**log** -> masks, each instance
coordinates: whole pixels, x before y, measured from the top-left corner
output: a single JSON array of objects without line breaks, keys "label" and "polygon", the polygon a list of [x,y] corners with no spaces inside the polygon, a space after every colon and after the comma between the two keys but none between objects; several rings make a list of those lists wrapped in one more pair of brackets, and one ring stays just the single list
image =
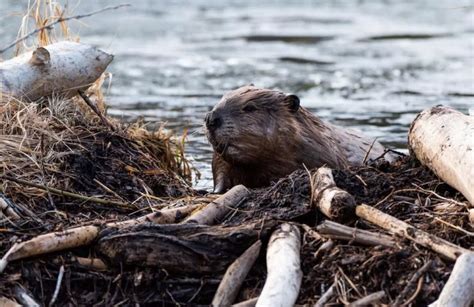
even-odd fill
[{"label": "log", "polygon": [[278,306],[285,307],[292,307],[295,303],[299,293],[302,279],[302,274],[300,262],[300,251],[301,241],[299,229],[294,225],[286,223],[282,225],[274,231],[269,241],[267,251],[267,277],[263,288],[256,305],[258,307],[274,307]]},{"label": "log", "polygon": [[207,205],[206,207],[187,218],[183,223],[195,223],[205,225],[212,225],[216,223],[224,217],[229,211],[237,206],[244,198],[248,196],[249,190],[245,186],[241,185],[237,185],[215,200]]},{"label": "log", "polygon": [[23,306],[14,301],[2,296],[1,298],[0,296],[0,306],[5,307],[21,307]]},{"label": "log", "polygon": [[[86,245],[88,245],[99,236],[100,226],[88,225],[69,229],[62,231],[40,235],[27,241],[15,244],[9,250],[0,261],[0,274],[4,270],[7,264],[11,261],[44,254]],[[196,209],[200,205],[190,205],[177,208],[166,209],[156,212],[134,219],[118,222],[113,222],[105,225],[109,228],[123,228],[148,222],[159,223],[174,223],[180,220],[184,216]]]},{"label": "log", "polygon": [[380,245],[390,247],[395,247],[396,243],[391,236],[385,235],[380,233],[376,233],[365,230],[349,227],[332,221],[326,220],[316,227],[320,235],[333,239],[353,241],[364,245],[375,246]]},{"label": "log", "polygon": [[238,258],[237,258],[227,270],[222,280],[212,301],[212,306],[218,307],[221,306],[230,306],[234,302],[247,275],[259,255],[262,243],[259,240],[250,247]]},{"label": "log", "polygon": [[474,302],[474,252],[468,252],[463,254],[457,259],[452,272],[439,297],[438,300],[431,304],[430,307],[466,307],[471,306]]},{"label": "log", "polygon": [[218,225],[212,226],[193,224],[195,223],[163,225],[145,224],[133,227],[114,229],[106,229],[99,235],[100,239],[96,245],[97,251],[107,258],[110,264],[118,266],[123,264],[144,267],[160,267],[168,272],[200,274],[216,274],[223,273],[233,261],[240,256],[254,243],[269,236],[270,232],[277,223],[276,221],[266,220],[237,226],[224,226]]},{"label": "log", "polygon": [[345,222],[349,221],[355,217],[355,207],[356,205],[355,200],[352,195],[336,186],[332,173],[332,170],[326,167],[320,167],[314,174],[311,181],[313,189],[312,192],[312,205],[317,208],[326,216],[332,220],[335,220],[341,222]]},{"label": "log", "polygon": [[58,95],[69,97],[76,95],[78,90],[85,90],[100,77],[105,70],[109,63],[113,60],[113,56],[89,45],[67,41],[63,41],[46,46],[38,48],[32,52],[28,52],[4,62],[0,62],[0,91],[15,98],[33,101],[45,96]]},{"label": "log", "polygon": [[368,205],[363,204],[357,206],[356,211],[357,216],[374,224],[394,234],[400,235],[436,252],[448,259],[454,261],[462,254],[470,251],[459,246],[433,235],[418,229],[398,219]]},{"label": "log", "polygon": [[411,125],[408,137],[409,145],[411,149],[421,163],[429,168],[439,177],[444,181],[463,194],[473,207],[474,205],[474,116],[468,116],[451,108],[442,106],[438,106],[422,111],[415,119]]},{"label": "log", "polygon": [[14,244],[0,261],[0,273],[2,273],[7,264],[11,261],[44,254],[85,245],[90,244],[97,236],[99,232],[99,228],[96,226],[83,226],[63,231],[50,233],[38,236],[30,240],[23,242]]}]

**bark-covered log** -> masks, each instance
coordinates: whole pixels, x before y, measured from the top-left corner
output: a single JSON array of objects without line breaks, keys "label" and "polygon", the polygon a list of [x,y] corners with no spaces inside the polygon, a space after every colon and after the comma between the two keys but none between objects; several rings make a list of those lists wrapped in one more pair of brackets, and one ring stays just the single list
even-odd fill
[{"label": "bark-covered log", "polygon": [[259,240],[249,248],[238,258],[232,264],[227,270],[217,290],[212,302],[212,306],[218,307],[221,306],[228,306],[233,303],[239,292],[242,284],[251,268],[258,257],[262,245],[260,240]]},{"label": "bark-covered log", "polygon": [[471,306],[474,302],[474,252],[467,252],[457,259],[452,272],[437,301],[430,305],[432,307],[466,307]]},{"label": "bark-covered log", "polygon": [[312,204],[320,210],[324,215],[333,220],[345,222],[354,218],[355,216],[355,200],[352,195],[336,186],[332,173],[332,170],[326,167],[320,167],[312,177],[313,195]]},{"label": "bark-covered log", "polygon": [[428,167],[444,181],[459,191],[468,199],[472,206],[474,206],[474,116],[469,116],[450,108],[441,106],[437,106],[426,110],[420,113],[413,122],[410,129],[408,138],[411,149],[419,160]]},{"label": "bark-covered log", "polygon": [[89,45],[74,42],[65,41],[38,48],[32,52],[28,52],[9,60],[0,63],[0,92],[10,95],[17,98],[31,100],[36,100],[44,96],[49,96],[55,94],[66,96],[72,96],[76,94],[78,90],[82,90],[86,89],[99,78],[113,58],[113,56]]},{"label": "bark-covered log", "polygon": [[288,224],[284,224],[277,228],[273,233],[269,241],[267,251],[267,277],[263,288],[256,305],[258,307],[292,307],[295,303],[299,293],[302,279],[302,275],[300,259],[300,249],[301,245],[300,230],[294,225]]},{"label": "bark-covered log", "polygon": [[265,238],[277,223],[272,221],[265,221],[233,227],[211,226],[192,224],[153,225],[149,224],[115,230],[107,230],[101,233],[97,248],[99,252],[108,257],[111,263],[117,265],[121,263],[129,265],[160,267],[170,272],[185,273],[221,273],[251,245],[261,238]]},{"label": "bark-covered log", "polygon": [[470,251],[466,249],[433,235],[418,229],[394,217],[368,205],[363,204],[357,206],[356,211],[357,216],[374,224],[394,234],[400,235],[432,250],[449,259],[454,261],[462,254]]}]

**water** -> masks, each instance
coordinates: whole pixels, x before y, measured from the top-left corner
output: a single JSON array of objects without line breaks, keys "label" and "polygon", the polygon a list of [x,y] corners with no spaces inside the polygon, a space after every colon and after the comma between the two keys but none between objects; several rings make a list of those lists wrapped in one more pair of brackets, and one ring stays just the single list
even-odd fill
[{"label": "water", "polygon": [[[197,186],[209,189],[213,185],[210,164],[212,150],[204,136],[202,126],[204,115],[225,91],[250,83],[263,87],[276,88],[299,95],[303,105],[325,119],[345,126],[354,127],[392,147],[404,150],[409,125],[420,110],[438,104],[450,105],[465,112],[474,105],[474,4],[470,0],[370,1],[250,1],[208,1],[135,0],[132,7],[106,13],[71,23],[82,42],[94,44],[116,55],[109,70],[113,75],[112,86],[108,95],[109,113],[129,121],[141,117],[152,124],[165,120],[168,128],[179,134],[188,131],[187,152],[203,175]],[[23,11],[27,1],[1,0],[0,5],[0,48],[13,41],[20,21],[19,14],[10,14]],[[98,1],[68,2],[75,14],[93,11],[122,1],[102,0]]]}]

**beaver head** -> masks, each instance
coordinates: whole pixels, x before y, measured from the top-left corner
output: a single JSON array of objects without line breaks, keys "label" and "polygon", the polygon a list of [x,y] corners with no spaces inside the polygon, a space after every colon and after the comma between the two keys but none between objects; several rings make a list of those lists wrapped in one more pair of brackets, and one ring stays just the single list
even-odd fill
[{"label": "beaver head", "polygon": [[288,95],[278,91],[257,88],[253,86],[245,86],[225,94],[218,104],[206,116],[205,120],[207,137],[217,154],[224,160],[234,165],[247,165],[269,160],[274,160],[273,155],[283,153],[274,151],[285,146],[278,146],[283,142],[289,143],[282,135],[290,136],[295,133],[294,115],[298,111],[300,104],[299,98],[294,95]]}]

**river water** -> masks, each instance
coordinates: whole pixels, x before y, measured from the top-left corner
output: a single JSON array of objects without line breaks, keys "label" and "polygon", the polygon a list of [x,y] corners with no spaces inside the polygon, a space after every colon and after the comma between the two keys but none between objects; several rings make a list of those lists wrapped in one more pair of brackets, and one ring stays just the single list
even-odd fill
[{"label": "river water", "polygon": [[[225,91],[250,83],[263,87],[276,88],[299,95],[302,104],[324,119],[361,130],[368,135],[378,137],[381,143],[404,151],[409,124],[422,109],[439,104],[450,105],[464,112],[474,107],[474,2],[452,0],[318,1],[231,1],[134,0],[131,6],[70,23],[83,42],[96,45],[114,54],[115,58],[109,70],[113,75],[112,85],[108,94],[109,114],[128,120],[143,118],[152,126],[164,120],[167,128],[178,134],[188,131],[187,154],[203,175],[197,185],[202,188],[212,188],[212,176],[210,171],[211,149],[203,134],[203,117]],[[1,0],[0,5],[0,48],[8,45],[15,37],[27,1]],[[110,0],[90,1],[70,1],[68,6],[74,15],[122,3]]]}]

